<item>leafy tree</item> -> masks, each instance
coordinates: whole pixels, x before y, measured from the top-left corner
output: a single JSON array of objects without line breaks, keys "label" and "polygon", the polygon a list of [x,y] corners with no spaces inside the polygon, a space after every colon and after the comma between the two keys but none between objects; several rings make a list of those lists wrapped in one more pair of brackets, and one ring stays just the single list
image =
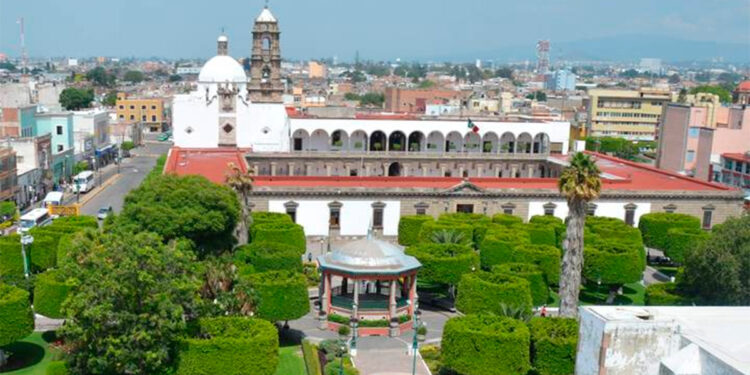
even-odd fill
[{"label": "leafy tree", "polygon": [[353,93],[349,92],[351,93],[346,93],[344,96],[345,100],[355,101],[359,101],[360,100],[360,96],[354,93]]},{"label": "leafy tree", "polygon": [[558,187],[561,193],[566,197],[569,210],[567,221],[566,237],[563,245],[565,249],[562,261],[560,279],[560,315],[564,317],[576,317],[581,283],[581,275],[583,263],[583,232],[586,215],[586,209],[589,202],[597,198],[601,190],[600,170],[593,159],[589,155],[579,152],[573,155],[570,159],[569,165],[563,169],[558,181]]},{"label": "leafy tree", "polygon": [[675,73],[676,74],[673,74],[669,77],[668,82],[671,84],[676,84],[680,82],[681,80],[679,75]]},{"label": "leafy tree", "polygon": [[732,99],[731,92],[721,86],[703,85],[694,88],[690,90],[690,94],[703,93],[709,93],[717,95],[722,103],[731,103]]},{"label": "leafy tree", "polygon": [[365,106],[382,107],[385,100],[384,94],[380,93],[375,93],[371,92],[365,94],[360,97],[360,105]]},{"label": "leafy tree", "polygon": [[175,360],[176,341],[186,330],[186,320],[194,316],[197,299],[198,282],[194,272],[194,256],[183,241],[164,244],[159,236],[147,233],[131,234],[118,233],[80,236],[74,241],[70,256],[74,261],[65,265],[64,272],[80,282],[63,305],[64,314],[70,318],[60,331],[70,349],[67,359],[71,374],[168,374]]},{"label": "leafy tree", "polygon": [[509,79],[513,79],[513,74],[514,72],[512,68],[508,67],[501,67],[495,71],[495,76],[497,77]]},{"label": "leafy tree", "polygon": [[70,87],[62,91],[59,97],[60,104],[67,110],[79,110],[85,108],[89,108],[94,99],[94,94],[92,89],[82,89]]},{"label": "leafy tree", "polygon": [[536,91],[536,92],[528,94],[526,97],[528,99],[540,101],[545,102],[547,99],[546,93],[545,93],[541,91]]},{"label": "leafy tree", "polygon": [[135,146],[134,142],[130,141],[123,141],[120,146],[120,148],[124,151],[129,151],[136,147]]},{"label": "leafy tree", "polygon": [[140,187],[130,192],[125,198],[125,204],[122,212],[118,217],[118,225],[128,228],[135,232],[140,231],[151,231],[160,235],[167,241],[183,237],[194,242],[199,256],[203,257],[209,253],[230,249],[233,244],[233,232],[240,215],[240,206],[235,194],[231,188],[213,183],[201,176],[154,175],[147,178]]},{"label": "leafy tree", "polygon": [[173,74],[169,76],[168,79],[169,82],[178,82],[182,80],[183,79],[181,75],[175,74]]},{"label": "leafy tree", "polygon": [[387,64],[381,63],[376,64],[370,64],[366,65],[364,70],[368,74],[373,75],[377,77],[381,77],[389,75],[391,72],[390,68]]},{"label": "leafy tree", "polygon": [[233,189],[236,194],[240,204],[241,210],[241,216],[235,231],[235,236],[240,247],[248,243],[249,228],[252,224],[252,217],[249,213],[249,196],[252,190],[253,179],[251,171],[243,172],[241,168],[231,163],[229,166],[230,171],[226,177],[226,184]]},{"label": "leafy tree", "polygon": [[682,277],[678,278],[678,286],[686,295],[697,298],[701,302],[713,305],[750,305],[750,215],[745,214],[740,218],[731,218],[722,224],[715,227],[709,240],[701,242],[698,246],[688,251],[683,264],[684,270]]},{"label": "leafy tree", "polygon": [[73,170],[73,174],[78,174],[84,171],[89,170],[89,165],[88,161],[84,160],[75,163]]},{"label": "leafy tree", "polygon": [[34,326],[34,320],[29,300],[29,293],[22,289],[12,286],[0,283],[0,370],[5,365],[6,357],[2,349],[3,346],[10,344],[27,336],[33,332]]},{"label": "leafy tree", "polygon": [[4,201],[0,203],[0,220],[4,221],[12,218],[16,215],[17,209],[16,205],[14,201]]},{"label": "leafy tree", "polygon": [[434,82],[430,80],[424,80],[420,82],[418,86],[420,89],[424,89],[431,88],[435,86],[435,82]]},{"label": "leafy tree", "polygon": [[17,68],[15,65],[10,62],[4,61],[6,62],[0,62],[0,69],[4,69],[9,71],[11,72],[15,72]]},{"label": "leafy tree", "polygon": [[88,71],[85,76],[87,80],[93,83],[97,86],[110,87],[114,86],[116,79],[115,75],[101,67],[97,67]]},{"label": "leafy tree", "polygon": [[680,89],[677,100],[678,103],[685,103],[687,100],[687,91],[685,88],[681,88],[683,89]]},{"label": "leafy tree", "polygon": [[102,101],[102,104],[106,106],[113,107],[116,105],[117,98],[117,94],[116,91],[111,91],[106,94],[106,95]]},{"label": "leafy tree", "polygon": [[138,83],[143,82],[145,78],[144,73],[140,71],[130,70],[125,73],[123,77],[123,80],[133,83]]}]

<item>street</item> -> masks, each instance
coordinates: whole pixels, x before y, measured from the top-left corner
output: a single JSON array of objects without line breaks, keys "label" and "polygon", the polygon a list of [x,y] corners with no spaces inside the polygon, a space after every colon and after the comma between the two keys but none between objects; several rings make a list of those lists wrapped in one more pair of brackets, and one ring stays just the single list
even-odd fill
[{"label": "street", "polygon": [[[122,208],[125,195],[130,191],[137,187],[154,166],[157,158],[162,154],[166,154],[171,146],[171,143],[164,142],[146,141],[145,145],[131,151],[132,157],[124,159],[121,164],[119,174],[117,166],[109,166],[102,172],[101,181],[105,188],[98,187],[88,193],[90,197],[83,193],[80,198],[83,203],[81,210],[81,215],[95,215],[101,207],[111,206],[117,214]],[[66,201],[75,202],[75,194],[66,193]],[[97,186],[100,181],[97,173]]]}]

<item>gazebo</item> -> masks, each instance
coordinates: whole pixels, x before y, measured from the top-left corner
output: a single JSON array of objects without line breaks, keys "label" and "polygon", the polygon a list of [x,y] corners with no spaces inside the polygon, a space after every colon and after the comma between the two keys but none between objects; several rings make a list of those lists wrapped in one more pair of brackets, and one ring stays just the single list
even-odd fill
[{"label": "gazebo", "polygon": [[414,257],[406,255],[401,248],[393,244],[373,238],[370,234],[366,239],[349,242],[317,258],[321,273],[319,317],[321,321],[321,329],[337,330],[340,325],[349,322],[358,327],[358,336],[379,335],[395,336],[412,327],[412,316],[417,297],[417,273],[421,266],[420,262]]}]

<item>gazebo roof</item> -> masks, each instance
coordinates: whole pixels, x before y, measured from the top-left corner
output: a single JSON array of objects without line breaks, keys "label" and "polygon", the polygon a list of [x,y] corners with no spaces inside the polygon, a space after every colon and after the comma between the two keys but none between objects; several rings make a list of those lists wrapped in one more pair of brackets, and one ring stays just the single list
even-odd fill
[{"label": "gazebo roof", "polygon": [[387,275],[400,274],[421,268],[421,264],[415,257],[407,255],[399,246],[380,240],[374,239],[369,238],[349,242],[339,247],[334,248],[332,252],[319,256],[317,260],[323,269],[342,271],[346,273],[367,274],[383,274]]}]

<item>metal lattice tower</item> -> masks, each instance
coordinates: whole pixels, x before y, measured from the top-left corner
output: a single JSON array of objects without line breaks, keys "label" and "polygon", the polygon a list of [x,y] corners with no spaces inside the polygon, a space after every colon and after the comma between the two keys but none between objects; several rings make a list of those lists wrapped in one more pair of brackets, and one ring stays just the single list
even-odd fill
[{"label": "metal lattice tower", "polygon": [[25,44],[25,34],[24,17],[20,17],[17,22],[20,26],[20,43],[21,47],[22,67],[22,77],[26,78],[28,69],[28,56]]},{"label": "metal lattice tower", "polygon": [[547,73],[549,70],[550,61],[549,58],[550,44],[549,40],[539,40],[536,47],[537,51],[537,73],[542,74]]}]

